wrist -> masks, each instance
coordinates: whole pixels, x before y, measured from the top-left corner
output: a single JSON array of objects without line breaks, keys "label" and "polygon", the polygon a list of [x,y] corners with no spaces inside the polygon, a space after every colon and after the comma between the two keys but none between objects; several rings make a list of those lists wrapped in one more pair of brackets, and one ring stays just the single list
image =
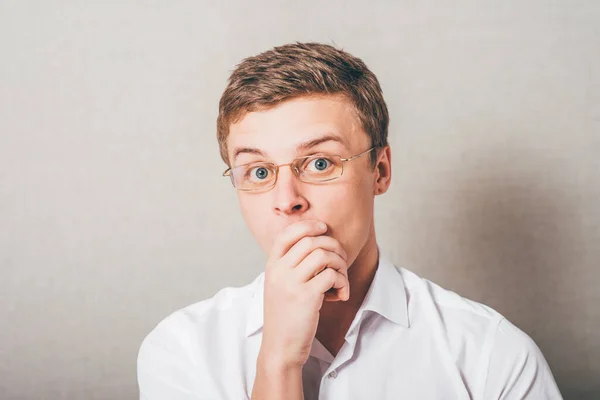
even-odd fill
[{"label": "wrist", "polygon": [[293,373],[296,371],[301,371],[304,364],[305,363],[299,360],[294,360],[284,357],[281,352],[266,350],[261,348],[257,361],[257,367],[270,374],[286,374]]},{"label": "wrist", "polygon": [[261,350],[258,357],[256,375],[251,398],[254,400],[279,400],[283,399],[290,400],[303,400],[302,372],[302,365],[284,360],[280,357],[276,357],[277,353],[269,353]]}]

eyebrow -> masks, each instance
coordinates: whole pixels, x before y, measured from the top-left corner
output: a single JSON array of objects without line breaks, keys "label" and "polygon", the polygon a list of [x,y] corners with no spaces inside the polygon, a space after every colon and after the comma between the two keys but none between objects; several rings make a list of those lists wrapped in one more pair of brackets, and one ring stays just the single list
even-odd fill
[{"label": "eyebrow", "polygon": [[[332,141],[342,144],[345,148],[349,148],[348,147],[345,142],[340,136],[329,133],[317,138],[300,144],[296,147],[297,152],[305,151],[322,143]],[[241,153],[253,154],[263,156],[267,156],[264,152],[256,148],[245,147],[241,147],[234,150],[234,161]]]}]

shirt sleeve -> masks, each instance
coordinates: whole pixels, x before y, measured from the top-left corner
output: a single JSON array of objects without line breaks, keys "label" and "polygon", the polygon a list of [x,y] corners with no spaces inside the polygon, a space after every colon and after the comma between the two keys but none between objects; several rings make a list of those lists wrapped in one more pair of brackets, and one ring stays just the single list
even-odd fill
[{"label": "shirt sleeve", "polygon": [[200,394],[198,371],[188,353],[184,341],[180,338],[162,322],[145,338],[139,350],[137,361],[137,374],[140,396],[140,400],[203,400],[211,397],[208,393]]},{"label": "shirt sleeve", "polygon": [[503,317],[497,326],[490,357],[487,377],[483,399],[514,400],[519,400],[523,399],[532,400],[544,399],[549,400],[563,400],[547,362],[536,344],[529,336]]}]

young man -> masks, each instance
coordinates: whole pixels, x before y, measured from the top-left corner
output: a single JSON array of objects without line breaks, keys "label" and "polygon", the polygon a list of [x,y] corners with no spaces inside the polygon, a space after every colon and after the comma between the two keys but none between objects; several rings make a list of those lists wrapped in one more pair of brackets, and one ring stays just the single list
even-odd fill
[{"label": "young man", "polygon": [[220,102],[217,130],[222,158],[229,167],[224,174],[232,179],[247,226],[269,258],[264,272],[246,287],[221,289],[214,297],[177,311],[161,322],[145,339],[138,355],[138,381],[142,400],[235,399],[558,399],[562,398],[543,355],[532,340],[493,309],[461,297],[390,263],[378,250],[374,226],[374,196],[386,193],[391,181],[391,151],[387,142],[388,112],[377,79],[361,60],[333,47],[314,43],[284,45],[245,60],[234,70]]}]

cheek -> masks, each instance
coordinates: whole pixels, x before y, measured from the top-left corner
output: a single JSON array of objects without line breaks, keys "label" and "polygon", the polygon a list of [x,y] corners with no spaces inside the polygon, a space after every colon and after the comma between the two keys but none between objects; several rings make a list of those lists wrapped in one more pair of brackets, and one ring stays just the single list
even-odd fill
[{"label": "cheek", "polygon": [[265,208],[265,201],[260,199],[259,196],[253,196],[245,194],[239,194],[238,199],[242,215],[252,235],[263,249],[267,246],[269,240],[268,221],[268,209]]},{"label": "cheek", "polygon": [[360,245],[368,235],[372,220],[373,210],[373,197],[369,185],[365,185],[364,182],[355,182],[354,184],[346,186],[343,190],[337,190],[328,196],[326,202],[323,202],[323,219],[331,225],[331,235],[340,241],[340,242],[345,249],[353,248]]}]

